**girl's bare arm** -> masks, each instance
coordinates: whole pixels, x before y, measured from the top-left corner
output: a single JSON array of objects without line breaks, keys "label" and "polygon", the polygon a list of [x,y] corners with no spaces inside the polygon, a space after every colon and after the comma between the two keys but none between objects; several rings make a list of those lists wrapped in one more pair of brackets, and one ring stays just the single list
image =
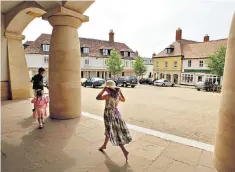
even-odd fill
[{"label": "girl's bare arm", "polygon": [[121,95],[119,97],[120,101],[125,102],[125,98],[122,93],[120,89],[119,94]]},{"label": "girl's bare arm", "polygon": [[108,94],[103,95],[106,90],[106,88],[105,88],[97,95],[96,99],[99,100],[106,100],[108,98]]}]

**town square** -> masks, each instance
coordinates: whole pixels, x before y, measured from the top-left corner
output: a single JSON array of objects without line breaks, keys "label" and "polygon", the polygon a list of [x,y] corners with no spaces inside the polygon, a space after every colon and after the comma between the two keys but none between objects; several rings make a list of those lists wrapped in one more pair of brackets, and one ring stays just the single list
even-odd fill
[{"label": "town square", "polygon": [[[77,0],[75,1],[1,1],[1,171],[8,172],[126,172],[235,172],[234,120],[235,90],[234,66],[235,62],[235,24],[234,1],[206,0],[183,0],[179,3],[173,0],[143,2],[131,0],[109,1]],[[219,18],[218,10],[222,11]]]}]

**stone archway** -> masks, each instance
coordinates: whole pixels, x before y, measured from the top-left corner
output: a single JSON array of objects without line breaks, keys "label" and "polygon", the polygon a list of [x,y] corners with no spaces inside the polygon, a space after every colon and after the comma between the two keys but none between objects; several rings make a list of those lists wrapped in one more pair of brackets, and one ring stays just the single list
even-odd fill
[{"label": "stone archway", "polygon": [[[2,36],[6,40],[5,49],[6,51],[5,55],[8,62],[4,67],[8,69],[9,76],[8,77],[10,97],[12,99],[22,99],[31,97],[30,92],[31,88],[29,74],[26,62],[22,41],[24,37],[22,33],[27,25],[36,17],[41,17],[45,20],[48,20],[53,27],[51,42],[50,53],[49,84],[50,88],[53,88],[50,94],[50,116],[53,118],[66,119],[79,117],[81,113],[81,99],[80,86],[81,88],[80,80],[81,74],[79,55],[80,57],[80,46],[77,29],[83,22],[87,22],[89,18],[83,14],[86,10],[95,1],[93,0],[86,1],[82,0],[76,1],[53,1],[49,2],[37,1],[26,1],[20,2],[6,1],[2,2],[1,24],[5,24],[2,30]],[[57,94],[53,92],[58,92],[57,88],[62,95],[63,99],[58,99]],[[60,64],[59,58],[64,62]],[[61,72],[60,77],[56,76]]]},{"label": "stone archway", "polygon": [[5,26],[5,31],[4,35],[7,40],[7,52],[9,81],[10,95],[10,99],[18,99],[27,98],[31,97],[31,87],[29,74],[25,57],[24,49],[22,45],[22,41],[24,37],[22,33],[27,25],[38,16],[40,16],[46,12],[40,5],[33,1],[24,2],[18,5],[14,8],[7,12],[4,17],[5,21],[4,20]]}]

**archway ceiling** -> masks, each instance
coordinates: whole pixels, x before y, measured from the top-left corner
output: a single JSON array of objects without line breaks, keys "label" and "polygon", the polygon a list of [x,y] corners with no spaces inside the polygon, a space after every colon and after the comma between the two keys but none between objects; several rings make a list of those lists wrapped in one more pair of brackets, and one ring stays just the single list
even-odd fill
[{"label": "archway ceiling", "polygon": [[77,1],[1,1],[1,12],[5,14],[5,21],[6,31],[8,32],[12,32],[22,34],[25,28],[34,18],[39,17],[50,10],[55,8],[59,5],[72,10],[80,13],[83,14],[95,0],[79,0]]},{"label": "archway ceiling", "polygon": [[[76,11],[82,14],[84,13],[95,0],[86,0],[68,1],[64,1],[60,0],[62,1],[33,1],[35,2],[41,6],[45,11],[49,11],[50,9],[55,8],[58,4],[69,9]],[[13,9],[14,8],[18,5],[24,2],[28,2],[26,1],[22,1],[18,0],[20,1],[1,1],[1,13],[6,13]]]}]

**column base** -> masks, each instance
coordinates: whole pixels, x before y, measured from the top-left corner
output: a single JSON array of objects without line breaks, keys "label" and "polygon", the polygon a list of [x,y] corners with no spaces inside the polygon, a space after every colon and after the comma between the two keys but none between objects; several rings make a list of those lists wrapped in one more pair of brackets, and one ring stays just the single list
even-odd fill
[{"label": "column base", "polygon": [[67,114],[60,116],[59,117],[57,113],[56,115],[50,114],[50,118],[52,119],[61,120],[68,120],[78,118],[82,117],[81,116],[81,115],[72,116],[68,116]]}]

